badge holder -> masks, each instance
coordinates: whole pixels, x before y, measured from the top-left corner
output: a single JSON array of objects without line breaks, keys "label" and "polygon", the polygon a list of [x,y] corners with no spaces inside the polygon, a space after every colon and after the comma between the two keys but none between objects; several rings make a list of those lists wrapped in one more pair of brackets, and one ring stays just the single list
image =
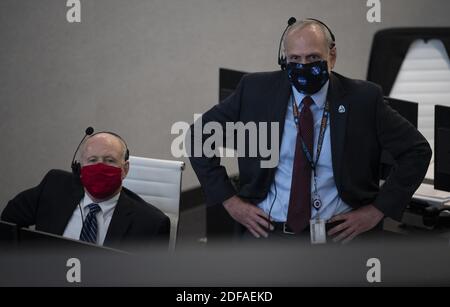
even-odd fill
[{"label": "badge holder", "polygon": [[327,242],[326,237],[326,235],[325,220],[317,218],[318,219],[311,219],[310,222],[310,230],[311,244],[324,244]]},{"label": "badge holder", "polygon": [[[326,221],[323,219],[321,219],[319,214],[318,214],[316,219],[311,219],[310,222],[310,236],[311,244],[324,244],[327,242],[326,237],[326,226],[325,228]],[[313,202],[313,206],[317,211],[319,213],[319,209],[320,209],[322,205],[321,201],[319,197],[316,197]]]}]

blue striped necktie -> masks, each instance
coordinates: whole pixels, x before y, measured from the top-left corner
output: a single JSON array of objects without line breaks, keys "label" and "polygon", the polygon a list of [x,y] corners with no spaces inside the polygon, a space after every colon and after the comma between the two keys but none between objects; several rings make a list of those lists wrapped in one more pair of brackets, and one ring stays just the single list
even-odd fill
[{"label": "blue striped necktie", "polygon": [[89,210],[90,210],[85,220],[84,221],[80,236],[80,240],[83,241],[92,243],[96,244],[97,242],[97,229],[98,231],[97,220],[96,215],[101,209],[98,204],[93,203],[88,205]]}]

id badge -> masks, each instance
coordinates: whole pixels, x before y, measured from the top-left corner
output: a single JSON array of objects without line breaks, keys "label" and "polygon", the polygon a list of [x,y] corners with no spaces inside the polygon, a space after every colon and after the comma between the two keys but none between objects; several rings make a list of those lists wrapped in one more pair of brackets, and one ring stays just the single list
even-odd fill
[{"label": "id badge", "polygon": [[326,243],[326,233],[325,220],[321,219],[311,219],[310,222],[310,234],[311,244],[322,244]]}]

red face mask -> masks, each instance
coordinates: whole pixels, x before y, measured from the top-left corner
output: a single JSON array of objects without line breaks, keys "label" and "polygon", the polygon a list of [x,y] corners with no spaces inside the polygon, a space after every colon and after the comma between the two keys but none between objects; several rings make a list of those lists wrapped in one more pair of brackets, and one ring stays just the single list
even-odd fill
[{"label": "red face mask", "polygon": [[90,194],[95,198],[100,200],[105,199],[112,195],[112,194],[118,190],[122,183],[122,170],[121,168],[108,165],[101,163],[97,163],[99,164],[88,165],[81,168],[81,181],[83,185]]}]

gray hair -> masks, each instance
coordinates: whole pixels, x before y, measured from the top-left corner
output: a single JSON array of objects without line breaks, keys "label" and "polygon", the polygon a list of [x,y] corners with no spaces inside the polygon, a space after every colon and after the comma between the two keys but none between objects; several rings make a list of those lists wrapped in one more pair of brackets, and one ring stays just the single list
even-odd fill
[{"label": "gray hair", "polygon": [[311,25],[315,25],[319,27],[321,29],[325,36],[327,47],[331,49],[334,45],[335,44],[332,38],[330,31],[321,23],[315,20],[307,19],[305,20],[301,20],[296,22],[291,26],[290,26],[283,39],[283,46],[285,50],[286,48],[286,39],[290,33],[304,28]]}]

